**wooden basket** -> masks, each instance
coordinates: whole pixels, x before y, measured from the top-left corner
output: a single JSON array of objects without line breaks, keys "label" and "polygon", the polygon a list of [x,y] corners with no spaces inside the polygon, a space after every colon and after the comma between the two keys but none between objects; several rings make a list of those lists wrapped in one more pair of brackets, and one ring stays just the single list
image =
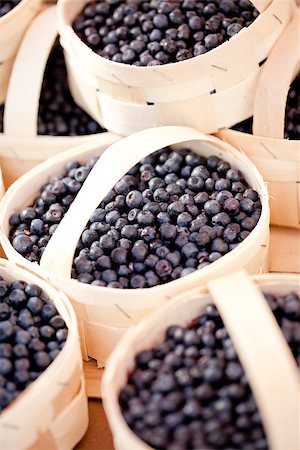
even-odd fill
[{"label": "wooden basket", "polygon": [[271,218],[271,224],[300,228],[300,141],[283,139],[284,133],[286,99],[290,85],[300,69],[299,47],[297,43],[299,39],[300,19],[300,8],[289,25],[274,47],[267,62],[263,66],[256,95],[254,112],[253,135],[230,130],[223,130],[218,133],[219,137],[227,141],[244,152],[260,171],[268,185],[270,198]]},{"label": "wooden basket", "polygon": [[[132,325],[136,324],[149,312],[165,302],[176,293],[183,292],[208,280],[241,267],[246,267],[252,274],[266,270],[269,240],[269,211],[267,190],[258,171],[246,157],[229,145],[213,137],[207,136],[192,128],[180,127],[163,127],[155,129],[145,130],[115,143],[104,153],[90,174],[67,213],[52,237],[44,253],[41,263],[42,268],[36,264],[31,263],[14,250],[8,238],[9,232],[9,218],[12,213],[21,209],[32,201],[41,185],[52,176],[62,172],[67,161],[77,159],[84,161],[96,154],[100,154],[104,149],[100,138],[79,148],[55,157],[43,163],[17,181],[7,192],[2,202],[0,214],[0,238],[4,251],[9,258],[43,274],[55,285],[63,290],[70,297],[78,319],[84,360],[91,357],[97,360],[99,367],[103,364],[122,334]],[[141,290],[137,289],[116,289],[83,284],[71,278],[71,269],[74,252],[79,238],[93,211],[116,183],[129,169],[146,156],[163,147],[180,143],[177,148],[182,148],[185,144],[196,153],[206,156],[213,154],[224,158],[235,168],[241,169],[248,183],[258,191],[262,204],[262,213],[258,224],[247,238],[235,249],[211,265],[189,275],[166,284]],[[59,257],[63,248],[64,258]]]},{"label": "wooden basket", "polygon": [[71,91],[78,104],[107,129],[116,133],[127,135],[146,128],[164,125],[185,125],[194,127],[206,133],[214,132],[221,128],[228,127],[251,116],[253,112],[254,95],[261,64],[267,57],[274,44],[289,22],[296,8],[294,0],[257,0],[252,2],[262,12],[252,25],[242,30],[239,34],[215,49],[205,54],[182,62],[153,67],[138,67],[114,62],[99,56],[83,43],[72,28],[72,24],[77,15],[90,0],[59,0],[58,5],[59,29],[67,63]]},{"label": "wooden basket", "polygon": [[2,104],[5,98],[9,79],[15,56],[24,34],[27,28],[34,17],[42,8],[42,0],[23,0],[7,14],[0,18],[0,30],[1,34],[0,49],[0,104]]},{"label": "wooden basket", "polygon": [[134,367],[136,354],[159,344],[164,338],[166,329],[172,325],[187,326],[197,317],[203,313],[206,305],[212,302],[215,303],[230,335],[245,371],[261,415],[270,448],[274,450],[290,449],[295,450],[299,447],[299,375],[295,361],[279,327],[261,292],[272,292],[282,294],[295,290],[300,294],[300,284],[299,277],[292,275],[268,275],[260,277],[250,278],[245,272],[241,271],[208,283],[208,291],[202,288],[186,293],[164,306],[126,334],[109,359],[102,381],[102,392],[105,411],[112,431],[115,450],[147,450],[151,448],[138,438],[128,427],[121,413],[118,398],[120,391],[127,381],[128,375]]},{"label": "wooden basket", "polygon": [[1,259],[0,264],[0,273],[3,278],[10,281],[19,279],[39,285],[47,299],[54,304],[68,326],[68,335],[65,346],[57,357],[40,377],[36,380],[8,407],[0,414],[0,449],[5,450],[30,450],[47,449],[72,450],[83,436],[88,426],[88,414],[78,333],[76,317],[68,299],[62,292],[56,290],[44,280],[33,273]]},{"label": "wooden basket", "polygon": [[[76,145],[93,140],[96,135],[72,137],[65,136],[59,137],[37,135],[37,121],[40,95],[46,64],[57,35],[56,6],[50,6],[37,16],[26,33],[16,57],[11,76],[5,104],[4,117],[4,134],[0,135],[0,163],[3,173],[5,185],[8,186],[19,177],[36,165],[44,160]],[[106,133],[105,141],[110,134]]]}]

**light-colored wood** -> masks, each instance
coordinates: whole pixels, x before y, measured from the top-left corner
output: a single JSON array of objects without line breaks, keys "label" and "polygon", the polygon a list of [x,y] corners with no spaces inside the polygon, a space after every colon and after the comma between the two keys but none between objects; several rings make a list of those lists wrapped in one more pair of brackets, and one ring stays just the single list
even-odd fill
[{"label": "light-colored wood", "polygon": [[[101,57],[94,52],[81,41],[72,28],[73,20],[89,0],[61,0],[58,5],[59,30],[66,57],[72,94],[80,106],[111,131],[126,135],[145,128],[163,125],[187,125],[195,127],[204,132],[212,132],[225,126],[230,126],[252,115],[256,80],[260,72],[259,64],[267,57],[272,47],[291,19],[296,9],[295,0],[274,0],[270,2],[257,0],[261,14],[249,27],[242,30],[238,35],[207,53],[179,63],[162,65],[158,67],[138,67],[114,62]],[[227,118],[223,111],[230,104],[230,113]],[[128,117],[139,118],[128,122]],[[208,107],[211,114],[206,114]]]},{"label": "light-colored wood", "polygon": [[4,102],[5,98],[10,74],[16,53],[25,32],[30,23],[34,17],[42,8],[42,0],[23,0],[7,14],[0,18],[0,30],[1,34],[0,47],[0,105]]},{"label": "light-colored wood", "polygon": [[296,228],[300,228],[300,142],[280,139],[275,139],[257,136],[232,130],[226,130],[219,131],[216,135],[236,148],[245,153],[258,169],[267,183],[270,198],[271,224]]},{"label": "light-colored wood", "polygon": [[26,172],[44,160],[65,150],[92,140],[96,135],[68,137],[38,136],[37,131],[39,101],[43,78],[48,58],[57,35],[56,6],[50,6],[36,16],[24,36],[16,57],[11,76],[5,105],[4,118],[4,133],[0,134],[0,164],[2,168],[4,181],[6,188]]},{"label": "light-colored wood", "polygon": [[260,67],[249,76],[240,82],[223,90],[215,91],[214,84],[210,83],[211,92],[207,94],[199,81],[199,86],[193,86],[193,96],[185,97],[185,85],[177,85],[176,94],[169,91],[174,89],[165,87],[158,89],[151,88],[146,90],[151,93],[151,102],[124,101],[121,95],[108,95],[106,90],[98,90],[90,86],[86,75],[68,58],[70,88],[77,103],[105,128],[117,134],[128,135],[154,126],[177,125],[184,125],[194,127],[205,133],[210,133],[225,127],[230,127],[236,123],[248,118],[253,114],[254,95],[260,72]]},{"label": "light-colored wood", "polygon": [[271,0],[250,0],[252,4],[256,7],[257,10],[261,12],[265,10],[270,4],[273,1]]},{"label": "light-colored wood", "polygon": [[83,361],[83,365],[85,381],[86,395],[90,398],[98,399],[101,398],[101,382],[104,369],[98,368],[97,363],[94,359],[87,361]]},{"label": "light-colored wood", "polygon": [[259,136],[275,138],[280,139],[284,139],[284,132],[286,101],[290,85],[300,69],[300,11],[299,7],[293,19],[284,32],[272,50],[267,63],[262,68],[260,77],[255,97],[255,103],[253,119],[253,134]]},{"label": "light-colored wood", "polygon": [[51,442],[51,449],[71,450],[84,434],[88,425],[87,402],[86,398],[76,317],[68,299],[63,293],[56,290],[43,279],[32,272],[12,264],[5,260],[0,260],[0,274],[8,281],[19,279],[39,285],[43,291],[44,298],[53,303],[65,321],[68,328],[68,335],[65,346],[57,357],[40,377],[31,384],[16,400],[1,413],[0,420],[0,449],[5,450],[23,450],[48,448]]},{"label": "light-colored wood", "polygon": [[40,97],[45,68],[51,51],[57,36],[56,13],[56,6],[50,6],[37,16],[27,31],[24,39],[21,44],[17,55],[14,64],[7,93],[4,118],[4,131],[7,136],[21,136],[25,138],[31,138],[37,136],[38,132],[37,127],[37,121]]},{"label": "light-colored wood", "polygon": [[[244,271],[239,271],[208,283],[208,289],[230,335],[247,377],[260,412],[269,444],[273,450],[281,450],[285,448],[297,448],[298,442],[298,391],[299,379],[297,366],[294,358],[270,308],[267,304],[263,295],[260,290]],[[300,294],[299,284],[297,290]]]},{"label": "light-colored wood", "polygon": [[[285,228],[272,226],[270,236],[269,267],[269,272],[286,273],[291,273],[300,274],[300,233],[296,230],[289,228]],[[100,387],[99,387],[103,374],[103,369],[98,368],[95,360],[91,359],[90,361],[84,361],[83,365],[86,383],[86,391],[89,398],[100,398]]]},{"label": "light-colored wood", "polygon": [[[271,448],[277,449],[290,448],[296,449],[298,445],[298,389],[299,377],[295,362],[290,359],[290,351],[282,340],[276,322],[270,316],[270,311],[263,306],[262,299],[259,294],[254,300],[246,295],[247,287],[255,296],[257,291],[249,281],[245,284],[245,289],[239,297],[240,304],[245,308],[238,307],[233,311],[228,297],[228,293],[234,296],[236,282],[233,283],[231,273],[224,297],[220,296],[220,286],[212,284],[209,287],[209,293],[202,287],[181,295],[158,310],[126,334],[116,348],[110,358],[102,380],[102,387],[104,408],[113,434],[115,450],[147,450],[151,448],[140,440],[128,427],[122,415],[118,400],[119,391],[127,381],[128,374],[134,367],[136,354],[141,351],[153,347],[164,338],[165,330],[171,325],[178,325],[185,326],[202,313],[206,305],[215,301],[215,295],[218,290],[217,302],[220,309],[220,313],[224,318],[242,363],[247,362],[244,367],[249,382],[258,403]],[[277,274],[255,277],[254,281],[259,289],[265,292],[278,292],[282,294],[295,290],[299,292],[300,282],[298,276]],[[282,365],[277,374],[269,370],[272,364],[285,364],[286,358],[288,373],[287,377],[290,381],[288,397],[280,400],[282,409],[278,411],[278,404],[273,401],[276,395],[280,396],[281,389],[286,389],[284,375],[279,381],[275,379],[280,376]],[[256,372],[253,368],[253,354],[245,354],[245,344],[253,341],[257,363]],[[253,320],[264,323],[261,332],[265,331],[262,336],[256,326],[254,333],[251,327],[251,321],[253,327]],[[239,316],[245,325],[237,330],[238,320],[230,321],[231,313]],[[274,411],[278,412],[282,423],[273,422]],[[269,398],[269,403],[262,399],[261,395],[265,395],[264,389]],[[280,341],[279,348],[272,345],[273,339]],[[257,383],[264,382],[263,388],[257,389]],[[251,320],[247,321],[244,314],[246,310]],[[254,304],[253,311],[247,304],[247,300],[252,306],[252,299]],[[254,315],[256,306],[260,316]],[[272,425],[277,425],[275,430]],[[249,361],[251,358],[251,370]],[[288,416],[291,421],[286,420]],[[262,374],[264,370],[268,372]]]},{"label": "light-colored wood", "polygon": [[[201,284],[209,279],[244,266],[251,273],[266,272],[268,265],[269,224],[269,211],[267,190],[257,170],[245,156],[218,139],[204,135],[193,129],[182,127],[165,127],[144,131],[118,142],[105,152],[95,170],[99,167],[101,176],[101,184],[97,183],[97,198],[89,190],[84,200],[84,206],[78,218],[74,207],[68,211],[71,215],[75,211],[76,219],[58,247],[54,248],[54,253],[64,247],[64,265],[60,265],[57,256],[51,266],[51,253],[49,259],[51,272],[31,263],[14,250],[8,238],[9,230],[9,218],[12,212],[17,211],[32,202],[42,184],[52,176],[61,173],[67,161],[77,159],[84,161],[95,155],[101,155],[108,145],[103,142],[103,137],[97,138],[91,143],[64,153],[46,161],[18,180],[7,192],[3,199],[0,214],[0,229],[1,243],[6,254],[11,260],[21,262],[51,280],[53,284],[63,290],[71,300],[79,321],[79,329],[81,340],[83,359],[91,357],[97,360],[98,366],[102,366],[119,339],[129,327],[138,323],[145,315],[165,302],[176,293],[184,291],[193,286]],[[128,168],[144,156],[164,146],[177,142],[186,142],[190,149],[201,155],[216,155],[224,158],[234,167],[242,171],[248,183],[258,191],[262,202],[262,215],[251,235],[236,248],[211,265],[182,278],[169,283],[141,290],[107,288],[79,283],[70,278],[70,271],[65,271],[65,267],[70,268],[70,261],[76,245],[76,240],[82,231],[89,217],[89,211],[96,207],[118,178],[124,174]],[[53,236],[51,242],[60,242],[59,234],[70,216],[66,216],[57,229],[58,240]],[[94,184],[87,179],[85,185],[90,186]],[[58,273],[61,268],[64,272],[64,277]],[[182,148],[182,144],[176,144],[175,148]],[[143,303],[139,300],[143,295]]]},{"label": "light-colored wood", "polygon": [[270,265],[269,272],[295,273],[300,274],[300,234],[298,230],[271,226],[270,243],[270,253],[269,257]]},{"label": "light-colored wood", "polygon": [[300,141],[283,139],[284,129],[286,100],[290,84],[293,79],[299,71],[300,58],[299,47],[295,43],[299,43],[300,17],[300,11],[299,6],[293,20],[279,39],[262,69],[262,74],[259,79],[258,87],[255,99],[254,114],[253,135],[226,129],[219,132],[217,136],[244,152],[259,170],[267,183],[270,197],[271,223],[275,225],[300,228]]}]

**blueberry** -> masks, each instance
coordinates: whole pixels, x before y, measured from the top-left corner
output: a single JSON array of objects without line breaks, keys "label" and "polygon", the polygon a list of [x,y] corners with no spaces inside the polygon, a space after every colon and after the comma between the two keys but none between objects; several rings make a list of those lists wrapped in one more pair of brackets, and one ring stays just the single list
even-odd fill
[{"label": "blueberry", "polygon": [[221,211],[221,207],[218,201],[214,200],[208,200],[204,205],[204,209],[206,213],[210,216],[214,216],[220,212]]},{"label": "blueberry", "polygon": [[20,289],[13,289],[9,295],[8,300],[9,298],[9,303],[15,308],[23,308],[21,307],[25,305],[27,299],[26,295],[24,291]]},{"label": "blueberry", "polygon": [[42,318],[47,321],[58,314],[56,309],[54,305],[50,303],[48,303],[43,306],[43,307],[41,315]]},{"label": "blueberry", "polygon": [[44,351],[37,351],[34,355],[34,361],[38,369],[42,369],[43,370],[48,367],[51,362],[51,359],[48,354]]},{"label": "blueberry", "polygon": [[233,198],[229,198],[227,199],[226,199],[223,206],[225,211],[231,214],[235,214],[239,211],[240,207],[240,203],[237,199]]},{"label": "blueberry", "polygon": [[127,256],[128,252],[123,248],[120,247],[113,250],[111,256],[112,261],[119,265],[128,263],[127,262]]},{"label": "blueberry", "polygon": [[227,213],[223,212],[221,212],[213,216],[211,220],[214,225],[220,225],[224,227],[231,223],[231,220]]},{"label": "blueberry", "polygon": [[135,190],[133,190],[128,193],[126,197],[126,203],[128,207],[133,208],[139,208],[143,203],[143,199],[142,195],[139,191]]},{"label": "blueberry", "polygon": [[33,244],[31,240],[27,235],[23,234],[20,234],[14,238],[12,244],[16,251],[24,255],[32,250]]},{"label": "blueberry", "polygon": [[176,237],[177,231],[175,226],[169,223],[163,223],[160,227],[159,229],[162,239],[171,240],[172,240]]},{"label": "blueberry", "polygon": [[0,322],[0,342],[5,342],[10,341],[14,334],[14,327],[10,321],[6,320]]},{"label": "blueberry", "polygon": [[49,322],[50,326],[51,326],[56,330],[60,328],[64,328],[65,327],[65,323],[61,316],[57,315],[56,315],[52,317]]},{"label": "blueberry", "polygon": [[15,337],[15,342],[18,344],[25,344],[25,345],[29,343],[31,339],[31,335],[28,331],[22,330],[20,330],[16,332]]},{"label": "blueberry", "polygon": [[133,289],[137,289],[137,288],[141,289],[145,287],[146,283],[146,280],[144,276],[138,274],[133,276],[130,279],[130,285]]},{"label": "blueberry", "polygon": [[233,23],[228,26],[226,31],[227,31],[228,36],[231,37],[238,33],[242,28],[242,27],[243,26],[238,23]]},{"label": "blueberry", "polygon": [[115,239],[111,236],[107,234],[103,236],[102,235],[99,241],[100,243],[100,247],[105,251],[110,251],[114,249],[116,243]]},{"label": "blueberry", "polygon": [[12,348],[11,344],[7,343],[0,343],[0,357],[9,358],[11,357],[12,353]]},{"label": "blueberry", "polygon": [[59,329],[56,333],[56,338],[58,342],[61,342],[66,341],[68,333],[68,332],[67,328],[63,328]]},{"label": "blueberry", "polygon": [[13,367],[12,363],[11,362],[8,358],[2,357],[0,357],[0,375],[4,375],[5,376],[9,374],[12,371]]},{"label": "blueberry", "polygon": [[148,226],[153,224],[155,220],[155,216],[149,211],[145,210],[141,211],[137,214],[137,221],[139,225],[144,226],[142,227]]},{"label": "blueberry", "polygon": [[189,226],[189,225],[192,221],[192,216],[188,212],[184,212],[180,214],[179,214],[177,218],[177,224],[181,227],[185,227]]},{"label": "blueberry", "polygon": [[147,248],[145,244],[143,243],[137,243],[139,244],[135,244],[131,251],[132,255],[134,260],[142,262],[143,261],[144,261],[147,255]]},{"label": "blueberry", "polygon": [[30,225],[30,232],[33,234],[40,236],[43,234],[44,230],[44,222],[40,219],[33,219]]},{"label": "blueberry", "polygon": [[47,340],[49,340],[54,337],[55,332],[54,328],[48,325],[43,325],[45,326],[40,327],[39,332],[41,337]]}]

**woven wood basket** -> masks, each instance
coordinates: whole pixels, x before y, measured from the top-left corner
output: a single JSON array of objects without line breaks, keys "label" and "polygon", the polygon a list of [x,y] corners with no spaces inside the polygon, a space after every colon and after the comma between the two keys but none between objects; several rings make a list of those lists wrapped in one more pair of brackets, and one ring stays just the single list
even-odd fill
[{"label": "woven wood basket", "polygon": [[24,34],[27,28],[34,17],[42,8],[42,0],[22,0],[19,4],[8,13],[0,18],[0,30],[1,34],[0,49],[0,105],[5,100],[6,93],[10,74],[15,56]]},{"label": "woven wood basket", "polygon": [[203,55],[178,63],[154,67],[138,67],[114,62],[101,57],[94,52],[83,43],[72,28],[72,22],[89,0],[59,0],[58,5],[59,30],[68,68],[69,78],[72,93],[78,104],[107,129],[116,133],[127,135],[146,128],[163,125],[185,125],[194,127],[206,133],[210,133],[222,128],[230,126],[252,115],[255,89],[260,71],[260,65],[267,57],[274,44],[289,22],[296,8],[294,0],[257,0],[251,2],[262,12],[253,24],[222,45]]},{"label": "woven wood basket", "polygon": [[[57,36],[56,6],[50,6],[42,12],[34,19],[23,40],[15,60],[6,97],[4,116],[4,133],[0,135],[0,163],[3,172],[4,182],[7,187],[20,176],[36,165],[44,160],[76,145],[93,140],[96,135],[80,136],[76,137],[38,136],[37,121],[40,95],[45,68],[50,53]],[[109,140],[110,133],[100,133],[106,136],[103,138]]]},{"label": "woven wood basket", "polygon": [[283,139],[284,133],[286,99],[290,85],[300,69],[299,37],[300,23],[300,9],[298,8],[293,20],[289,25],[274,47],[267,61],[263,67],[256,94],[254,112],[253,135],[230,130],[223,130],[218,133],[219,137],[227,141],[244,152],[260,171],[268,185],[270,199],[271,223],[276,225],[300,228],[300,141]]},{"label": "woven wood basket", "polygon": [[274,450],[295,449],[299,448],[299,374],[296,363],[279,327],[261,292],[272,292],[282,294],[295,290],[300,294],[300,284],[299,277],[292,275],[268,275],[252,278],[242,271],[213,281],[208,284],[208,292],[202,287],[181,295],[154,313],[125,335],[109,359],[102,381],[102,396],[105,410],[112,431],[115,450],[150,450],[150,447],[140,440],[128,427],[122,415],[118,401],[119,392],[126,383],[128,375],[134,366],[136,354],[159,344],[163,339],[167,328],[172,325],[186,326],[195,318],[202,314],[207,304],[215,303],[230,335],[245,371],[261,415],[270,448]]},{"label": "woven wood basket", "polygon": [[[91,357],[97,360],[99,367],[103,364],[118,340],[129,327],[136,324],[149,312],[165,302],[176,293],[183,292],[208,280],[244,266],[252,273],[258,273],[266,270],[269,240],[269,210],[267,189],[258,171],[246,157],[229,145],[213,137],[207,136],[192,128],[180,127],[162,127],[155,129],[145,130],[115,143],[104,153],[90,174],[73,203],[52,237],[44,253],[40,266],[29,262],[14,250],[8,238],[9,230],[9,218],[12,213],[21,209],[32,201],[41,185],[52,176],[62,173],[67,161],[77,159],[84,161],[96,154],[100,155],[105,148],[100,138],[79,148],[65,153],[46,161],[18,180],[7,192],[3,199],[0,214],[0,240],[6,254],[9,258],[43,274],[56,286],[62,289],[70,298],[78,319],[84,360]],[[239,169],[243,172],[248,183],[258,191],[263,206],[261,218],[253,231],[238,247],[211,265],[189,275],[166,284],[141,290],[137,289],[116,289],[82,284],[70,278],[73,255],[79,238],[93,211],[116,183],[126,172],[144,157],[165,146],[177,144],[178,149],[186,145],[197,153],[205,156],[214,155],[223,157],[234,167]],[[63,248],[64,258],[60,257]]]},{"label": "woven wood basket", "polygon": [[72,450],[83,436],[88,426],[88,414],[80,349],[76,317],[68,299],[62,292],[54,289],[50,284],[30,271],[0,259],[0,273],[3,278],[10,281],[19,279],[39,285],[47,299],[54,304],[68,326],[68,335],[65,346],[57,357],[40,377],[36,380],[8,407],[0,414],[0,449],[5,450],[30,450],[47,449]]}]

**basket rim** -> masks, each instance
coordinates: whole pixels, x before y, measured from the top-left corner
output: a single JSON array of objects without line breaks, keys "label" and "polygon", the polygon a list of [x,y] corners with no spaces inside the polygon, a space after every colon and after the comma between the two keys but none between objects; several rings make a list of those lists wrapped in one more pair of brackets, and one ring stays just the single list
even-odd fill
[{"label": "basket rim", "polygon": [[[95,56],[100,58],[99,61],[104,62],[111,65],[111,67],[122,67],[127,69],[129,68],[135,71],[140,70],[140,75],[144,71],[150,71],[153,67],[135,66],[117,62],[110,60],[108,60],[97,54],[86,44],[78,36],[73,28],[72,23],[69,23],[66,17],[67,3],[65,0],[59,0],[57,9],[58,15],[58,27],[60,35],[63,39],[69,35],[69,38],[76,39],[76,44],[79,45],[86,54],[95,58]],[[215,48],[202,55],[194,56],[190,59],[173,63],[169,63],[159,66],[160,73],[163,73],[171,67],[178,67],[180,63],[183,68],[185,64],[186,70],[193,60],[199,61],[200,57],[204,61],[203,64],[206,64],[207,55],[212,58],[216,57],[221,52],[225,45],[228,45],[237,39],[240,33],[252,32],[253,25],[265,17],[265,13],[269,10],[272,5],[272,1],[256,18],[249,26],[242,29],[239,33]],[[84,0],[84,6],[92,1],[90,0]],[[281,0],[274,0],[275,2]],[[72,19],[75,20],[76,17]]]},{"label": "basket rim", "polygon": [[14,19],[15,14],[16,15],[32,2],[34,0],[21,0],[15,7],[6,14],[0,18],[0,26],[1,26],[7,22]]}]

